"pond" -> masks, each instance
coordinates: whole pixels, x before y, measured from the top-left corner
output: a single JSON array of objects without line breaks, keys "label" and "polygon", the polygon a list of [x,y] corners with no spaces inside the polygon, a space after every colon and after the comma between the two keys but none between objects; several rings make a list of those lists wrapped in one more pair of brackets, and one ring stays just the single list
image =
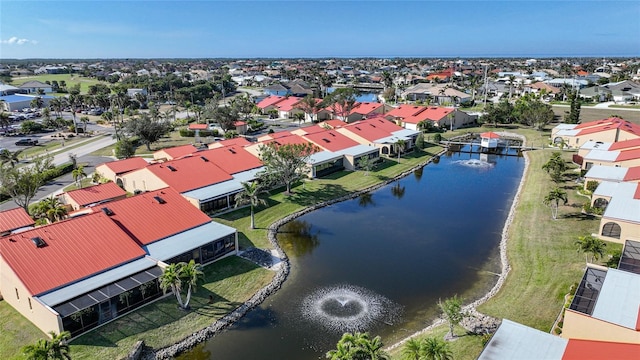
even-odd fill
[{"label": "pond", "polygon": [[441,157],[439,163],[432,163],[404,178],[358,198],[329,206],[305,215],[281,228],[278,240],[291,259],[291,273],[281,289],[232,327],[184,355],[179,359],[312,359],[325,358],[325,353],[334,347],[344,331],[365,330],[373,336],[380,335],[387,346],[430,324],[438,314],[437,301],[457,294],[469,302],[482,296],[495,284],[500,268],[498,247],[502,230],[524,169],[524,159],[519,157],[462,153],[454,153]]}]

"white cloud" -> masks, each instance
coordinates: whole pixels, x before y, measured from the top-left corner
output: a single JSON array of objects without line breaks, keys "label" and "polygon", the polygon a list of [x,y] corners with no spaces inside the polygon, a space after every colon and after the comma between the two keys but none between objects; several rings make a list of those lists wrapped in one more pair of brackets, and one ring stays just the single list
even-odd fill
[{"label": "white cloud", "polygon": [[37,44],[38,42],[34,40],[31,40],[23,38],[19,38],[14,36],[6,40],[0,40],[0,43],[4,44],[13,45],[22,45],[30,43],[31,44]]}]

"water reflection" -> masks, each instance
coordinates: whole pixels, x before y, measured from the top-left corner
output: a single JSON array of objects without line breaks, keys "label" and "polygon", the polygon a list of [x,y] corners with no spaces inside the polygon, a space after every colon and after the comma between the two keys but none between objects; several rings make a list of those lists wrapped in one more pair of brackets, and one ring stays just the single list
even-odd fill
[{"label": "water reflection", "polygon": [[284,251],[291,256],[299,257],[311,253],[319,244],[318,233],[313,233],[311,224],[304,220],[294,220],[284,225],[279,231],[278,238],[284,240],[280,242]]},{"label": "water reflection", "polygon": [[391,188],[391,192],[393,196],[400,200],[401,199],[404,197],[406,188],[398,181],[396,181],[396,182]]},{"label": "water reflection", "polygon": [[414,177],[418,183],[422,179],[424,168],[424,166],[421,167],[417,169],[413,172]]},{"label": "water reflection", "polygon": [[358,205],[361,207],[365,208],[371,205],[371,206],[375,206],[376,205],[373,199],[373,194],[369,192],[361,194],[358,198]]}]

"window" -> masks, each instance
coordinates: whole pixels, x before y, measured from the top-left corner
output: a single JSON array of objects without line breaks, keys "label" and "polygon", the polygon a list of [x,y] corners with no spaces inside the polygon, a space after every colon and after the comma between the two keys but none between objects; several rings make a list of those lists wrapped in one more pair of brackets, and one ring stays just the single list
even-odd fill
[{"label": "window", "polygon": [[33,310],[32,307],[31,298],[28,298],[29,309],[32,310]]},{"label": "window", "polygon": [[15,290],[16,296],[19,301],[20,297],[19,299],[19,293],[17,288],[15,288]]},{"label": "window", "polygon": [[609,222],[604,225],[602,229],[602,236],[605,236],[614,238],[619,239],[621,235],[621,227],[617,223]]}]

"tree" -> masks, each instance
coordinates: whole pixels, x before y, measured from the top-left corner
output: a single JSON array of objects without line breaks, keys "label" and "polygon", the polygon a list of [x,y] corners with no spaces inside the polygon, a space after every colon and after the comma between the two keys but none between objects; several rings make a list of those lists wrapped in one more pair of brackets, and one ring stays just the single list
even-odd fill
[{"label": "tree", "polygon": [[357,163],[358,168],[364,171],[365,172],[365,176],[368,176],[369,172],[375,167],[375,161],[367,155],[360,157],[360,158]]},{"label": "tree", "polygon": [[536,128],[538,130],[543,130],[545,126],[553,120],[554,114],[550,105],[544,103],[538,99],[529,96],[525,96],[518,100],[514,109],[516,116],[522,124]]},{"label": "tree", "polygon": [[567,204],[568,200],[566,192],[558,187],[552,190],[547,194],[543,200],[543,203],[551,208],[552,217],[555,221],[557,218],[558,211],[560,200]]},{"label": "tree", "polygon": [[87,129],[87,125],[90,120],[89,117],[85,116],[82,116],[80,119],[80,120],[83,124],[83,133],[86,137]]},{"label": "tree", "polygon": [[87,177],[87,175],[84,171],[84,166],[79,166],[73,170],[72,171],[72,175],[75,183],[78,188],[82,188],[82,179]]},{"label": "tree", "polygon": [[606,243],[600,239],[591,235],[587,235],[583,236],[579,236],[578,239],[573,243],[578,247],[577,251],[585,253],[585,261],[589,263],[588,254],[592,254],[591,255],[592,262],[604,256],[606,245]]},{"label": "tree", "polygon": [[464,318],[469,316],[462,311],[462,306],[463,300],[456,295],[453,296],[453,297],[445,299],[444,302],[440,300],[438,301],[438,305],[442,312],[443,316],[449,325],[449,331],[448,336],[452,338],[454,337],[454,326],[458,325]]},{"label": "tree", "polygon": [[415,338],[410,338],[405,344],[402,349],[402,353],[403,359],[408,360],[422,360],[422,341]]},{"label": "tree", "polygon": [[51,223],[62,220],[66,216],[67,212],[66,207],[60,201],[58,197],[51,196],[42,200],[35,204],[32,208],[32,214],[31,214],[34,218],[47,219],[49,223]]},{"label": "tree", "polygon": [[546,171],[550,176],[554,182],[558,183],[562,181],[562,174],[567,170],[567,166],[565,162],[562,158],[562,154],[559,152],[553,152],[549,160],[544,164],[543,163],[542,169]]},{"label": "tree", "polygon": [[330,107],[335,115],[343,121],[347,121],[347,117],[355,107],[357,102],[356,97],[359,93],[356,89],[352,88],[341,88],[337,89],[326,97],[323,101],[326,107]]},{"label": "tree", "polygon": [[[205,275],[202,271],[201,264],[197,263],[193,260],[190,260],[189,263],[181,262],[168,265],[164,270],[162,275],[160,277],[160,286],[165,294],[169,288],[174,293],[181,309],[185,310],[189,310],[189,304],[192,292]],[[186,287],[187,291],[185,301],[182,300],[182,292]]]},{"label": "tree", "polygon": [[569,94],[570,107],[570,111],[565,113],[564,122],[571,124],[578,124],[580,120],[579,118],[580,116],[581,103],[577,91],[570,91]]},{"label": "tree", "polygon": [[44,101],[41,96],[34,97],[32,101],[31,99],[30,106],[31,108],[35,108],[39,109],[43,107],[44,103]]},{"label": "tree", "polygon": [[423,149],[425,144],[424,135],[423,133],[419,133],[416,139],[415,145],[417,149],[421,150]]},{"label": "tree", "polygon": [[429,337],[424,339],[421,345],[421,359],[428,360],[453,360],[453,356],[448,343],[439,339]]},{"label": "tree", "polygon": [[308,117],[312,121],[310,122],[315,122],[315,115],[319,109],[318,105],[319,101],[311,95],[307,95],[295,106],[300,109],[304,112],[304,115]]},{"label": "tree", "polygon": [[235,195],[235,207],[245,204],[250,204],[250,217],[251,221],[250,226],[251,229],[255,229],[254,211],[254,207],[261,205],[265,205],[268,203],[259,197],[260,193],[264,192],[260,184],[256,181],[252,182],[241,182],[242,188],[241,192]]},{"label": "tree", "polygon": [[4,193],[11,197],[16,204],[22,207],[28,212],[28,205],[44,182],[43,172],[51,168],[52,159],[51,155],[46,157],[36,157],[31,165],[18,168],[13,168],[9,166],[0,166],[0,192]]},{"label": "tree", "polygon": [[36,344],[28,345],[22,348],[24,355],[30,360],[71,360],[70,352],[70,348],[67,342],[72,337],[68,331],[64,331],[59,334],[50,331],[51,339],[39,339]]},{"label": "tree", "polygon": [[317,151],[317,147],[311,143],[297,144],[287,144],[279,145],[274,141],[260,147],[260,157],[266,169],[263,175],[269,180],[274,180],[278,183],[286,185],[286,194],[291,194],[291,185],[302,176],[307,168],[307,162],[312,154]]},{"label": "tree", "polygon": [[117,141],[115,145],[114,152],[115,150],[115,156],[119,159],[125,159],[134,156],[136,148],[133,142],[131,139],[122,137],[121,140]]},{"label": "tree", "polygon": [[296,113],[293,115],[294,119],[298,121],[300,127],[301,122],[303,122],[305,117],[305,114],[301,113]]},{"label": "tree", "polygon": [[372,339],[371,340],[368,333],[355,332],[357,333],[344,333],[343,335],[336,345],[336,349],[330,351],[326,353],[326,358],[333,360],[385,360],[390,358],[388,354],[383,350],[383,344],[379,336]]},{"label": "tree", "polygon": [[398,162],[400,162],[400,157],[402,153],[403,152],[404,152],[406,145],[406,140],[400,139],[396,141],[395,144],[396,151],[398,155]]},{"label": "tree", "polygon": [[1,150],[0,151],[0,164],[5,165],[3,164],[9,163],[12,168],[14,168],[16,164],[18,164],[20,161],[19,157],[23,150],[18,150],[14,152],[11,151],[7,149],[3,149]]},{"label": "tree", "polygon": [[184,309],[184,305],[181,297],[182,283],[179,272],[180,272],[181,267],[180,263],[176,264],[170,264],[164,269],[162,274],[159,279],[160,281],[160,287],[166,295],[167,290],[170,289],[176,297],[180,308]]},{"label": "tree", "polygon": [[0,127],[4,129],[6,131],[11,123],[10,116],[9,114],[3,111],[0,111]]},{"label": "tree", "polygon": [[171,130],[171,125],[168,121],[158,120],[154,120],[146,114],[141,114],[140,118],[133,118],[128,120],[125,125],[125,131],[132,136],[137,136],[146,147],[149,152],[151,150],[150,144],[154,143]]}]

